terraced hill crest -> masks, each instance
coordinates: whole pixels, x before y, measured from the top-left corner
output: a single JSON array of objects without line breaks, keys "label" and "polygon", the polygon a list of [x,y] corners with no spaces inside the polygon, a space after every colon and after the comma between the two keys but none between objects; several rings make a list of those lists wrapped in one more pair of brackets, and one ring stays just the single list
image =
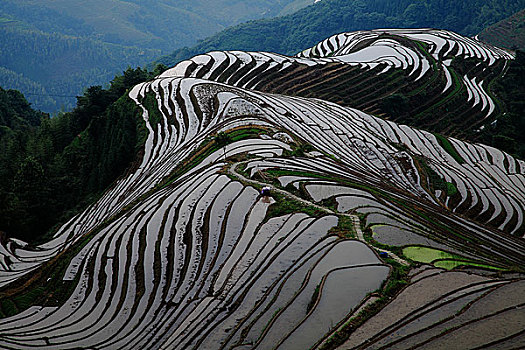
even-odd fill
[{"label": "terraced hill crest", "polygon": [[[458,341],[466,347],[518,348],[525,345],[522,322],[524,318],[523,271],[525,267],[524,223],[525,193],[525,162],[494,148],[397,123],[398,118],[437,132],[462,136],[466,128],[483,128],[502,112],[490,90],[490,81],[503,74],[513,54],[448,31],[428,29],[412,30],[393,29],[338,34],[293,57],[261,52],[211,52],[180,63],[150,81],[135,86],[129,95],[141,109],[148,132],[141,162],[96,202],[58,230],[51,242],[33,248],[18,240],[5,240],[0,246],[0,330],[0,348],[242,349],[375,348],[432,348]],[[264,186],[271,186],[270,196],[260,194]],[[472,342],[472,334],[483,334]]]}]

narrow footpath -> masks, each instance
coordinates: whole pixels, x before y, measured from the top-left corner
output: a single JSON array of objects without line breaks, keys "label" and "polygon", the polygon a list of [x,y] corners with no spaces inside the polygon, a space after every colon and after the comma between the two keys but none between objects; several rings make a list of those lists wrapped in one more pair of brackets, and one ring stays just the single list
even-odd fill
[{"label": "narrow footpath", "polygon": [[364,234],[361,228],[360,220],[358,216],[352,214],[337,212],[297,196],[282,189],[276,188],[271,184],[270,184],[247,178],[237,172],[236,170],[238,166],[254,160],[248,160],[235,163],[228,167],[228,173],[237,178],[241,181],[249,184],[263,186],[268,186],[272,187],[272,191],[279,193],[289,198],[302,203],[308,205],[332,215],[349,217],[352,220],[356,234],[358,240],[363,242],[370,246],[378,252],[385,252],[394,260],[403,265],[408,266],[409,264],[407,261],[399,257],[390,251],[372,246],[367,243],[364,237]]}]

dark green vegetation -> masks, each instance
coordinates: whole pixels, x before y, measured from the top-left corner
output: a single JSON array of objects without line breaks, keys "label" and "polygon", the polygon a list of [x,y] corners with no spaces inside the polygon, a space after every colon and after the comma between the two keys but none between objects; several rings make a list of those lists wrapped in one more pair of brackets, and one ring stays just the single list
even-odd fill
[{"label": "dark green vegetation", "polygon": [[227,134],[223,132],[219,132],[215,137],[214,140],[217,145],[223,149],[224,158],[226,158],[226,147],[229,143],[233,142],[232,141],[231,137]]},{"label": "dark green vegetation", "polygon": [[85,87],[106,83],[118,72],[130,66],[144,65],[178,47],[195,44],[198,39],[202,39],[227,27],[244,21],[296,10],[313,2],[302,0],[275,0],[234,2],[223,0],[209,2],[204,0],[192,1],[165,0],[155,1],[130,0],[126,1],[114,0],[2,0],[0,4],[0,87],[21,90],[36,107],[47,112],[55,112],[62,108],[69,110],[75,105],[75,96],[80,95]]},{"label": "dark green vegetation", "polygon": [[341,215],[340,214],[338,222],[338,225],[330,230],[329,233],[338,235],[339,237],[344,238],[354,238],[356,235],[355,229],[353,221],[350,217]]},{"label": "dark green vegetation", "polygon": [[459,155],[457,151],[447,138],[442,135],[436,133],[434,134],[440,145],[460,164],[464,164],[465,160]]},{"label": "dark green vegetation", "polygon": [[225,157],[225,146],[233,142],[251,138],[256,138],[262,134],[266,134],[268,131],[262,128],[248,127],[240,127],[240,128],[228,131],[229,132],[221,132],[216,135],[213,138],[204,140],[195,151],[189,154],[187,158],[182,162],[180,166],[156,187],[161,188],[174,183],[190,170],[199,164],[205,159],[219,149],[223,148],[223,154]]},{"label": "dark green vegetation", "polygon": [[[518,53],[517,59],[511,61],[499,60],[490,66],[488,61],[481,62],[476,58],[465,58],[459,54],[458,45],[451,51],[442,50],[438,62],[430,53],[428,44],[414,41],[392,33],[382,33],[377,40],[396,40],[427,59],[432,68],[420,79],[415,79],[416,74],[410,76],[410,70],[394,69],[380,75],[386,66],[378,66],[372,69],[363,69],[336,62],[308,67],[296,62],[292,63],[286,69],[269,68],[253,88],[264,92],[321,99],[357,109],[390,120],[434,132],[441,145],[460,164],[465,163],[450,142],[439,134],[496,146],[520,157],[524,156],[519,145],[521,136],[515,135],[513,130],[519,130],[523,97],[522,70],[523,63],[522,52]],[[480,104],[474,105],[470,91],[465,82],[475,77],[478,82],[482,81],[487,92],[495,102],[493,108]],[[187,74],[192,74],[199,65],[192,65]],[[297,149],[294,154],[300,156],[304,150]],[[221,75],[218,80],[224,82],[227,75]],[[501,125],[498,130],[494,130],[496,125]],[[446,61],[449,67],[439,61]]]},{"label": "dark green vegetation", "polygon": [[421,246],[407,246],[403,248],[403,255],[408,258],[416,262],[427,264],[432,264],[437,267],[442,267],[447,269],[451,269],[457,266],[465,265],[483,267],[490,269],[498,269],[503,270],[503,269],[489,265],[478,263],[472,259],[468,259],[459,255],[437,249]]},{"label": "dark green vegetation", "polygon": [[267,215],[269,217],[277,217],[281,216],[295,213],[300,212],[307,214],[313,217],[320,217],[326,213],[319,209],[312,206],[307,205],[303,203],[289,198],[279,193],[274,192],[272,196],[276,201],[269,209]]},{"label": "dark green vegetation", "polygon": [[516,155],[518,158],[525,159],[525,74],[525,51],[517,51],[515,60],[509,63],[509,67],[503,78],[496,80],[492,87],[493,91],[498,98],[504,101],[506,113],[499,117],[488,127],[484,129],[479,138],[480,142],[484,143]]},{"label": "dark green vegetation", "polygon": [[32,109],[22,93],[16,90],[5,90],[0,87],[0,135],[8,134],[13,130],[25,130],[40,124],[42,118],[47,116],[43,113]]},{"label": "dark green vegetation", "polygon": [[525,9],[483,30],[479,35],[480,40],[498,46],[510,49],[516,49],[525,50]]},{"label": "dark green vegetation", "polygon": [[91,202],[132,164],[147,135],[138,108],[126,95],[128,89],[138,83],[149,79],[158,72],[149,72],[139,68],[126,70],[123,74],[114,78],[107,89],[97,86],[90,87],[83,96],[79,97],[76,108],[71,112],[52,118],[32,110],[21,94],[15,91],[0,90],[0,101],[2,105],[0,117],[0,205],[0,231],[34,242],[55,225],[63,221]]},{"label": "dark green vegetation", "polygon": [[474,0],[466,2],[447,0],[334,0],[324,0],[312,6],[308,7],[293,14],[279,18],[253,21],[227,29],[201,42],[197,46],[180,49],[161,59],[160,62],[170,65],[199,54],[214,50],[270,51],[285,54],[294,54],[334,34],[347,31],[381,28],[406,28],[429,27],[452,30],[465,35],[475,35],[488,26],[522,9],[524,5],[523,0]]},{"label": "dark green vegetation", "polygon": [[187,1],[173,0],[128,0],[124,1],[114,0],[92,0],[88,2],[79,0],[4,0],[0,6],[0,12],[3,25],[13,25],[13,22],[20,26],[35,28],[51,33],[60,33],[65,35],[93,37],[105,42],[110,43],[165,50],[194,43],[198,39],[208,36],[230,25],[265,16],[269,17],[281,14],[286,7],[298,9],[314,2],[302,0],[227,1],[223,0],[208,1],[202,0]]}]

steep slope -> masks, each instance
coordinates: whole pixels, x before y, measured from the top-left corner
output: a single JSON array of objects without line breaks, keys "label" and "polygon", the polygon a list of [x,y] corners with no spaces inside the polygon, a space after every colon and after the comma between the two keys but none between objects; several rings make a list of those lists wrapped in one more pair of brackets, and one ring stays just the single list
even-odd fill
[{"label": "steep slope", "polygon": [[509,49],[516,49],[525,50],[525,8],[515,14],[483,30],[478,36],[479,39],[488,43]]},{"label": "steep slope", "polygon": [[[129,95],[142,110],[148,133],[141,164],[111,187],[99,200],[62,227],[50,242],[34,248],[16,240],[5,240],[0,247],[2,313],[12,316],[1,320],[0,346],[8,348],[152,348],[167,349],[266,348],[304,349],[319,345],[335,332],[343,337],[357,313],[362,322],[394,298],[407,310],[377,327],[371,317],[373,341],[382,341],[385,327],[410,326],[412,311],[435,310],[454,297],[468,297],[472,292],[482,302],[490,303],[498,287],[519,290],[505,270],[524,271],[525,162],[491,147],[436,135],[321,99],[257,91],[257,86],[288,69],[313,69],[333,65],[367,70],[377,64],[379,76],[404,65],[414,80],[432,70],[416,52],[392,39],[384,39],[390,57],[379,55],[383,63],[342,52],[326,58],[312,58],[312,51],[323,53],[324,44],[295,58],[266,53],[215,52],[183,62],[150,81],[135,86]],[[513,57],[505,52],[446,32],[422,31],[394,31],[394,36],[439,42],[424,59],[447,60],[441,50],[456,50],[457,56],[469,55],[490,70]],[[424,260],[404,250],[422,246],[439,254],[428,261],[435,266],[482,268],[471,275],[457,272],[447,273],[427,284],[407,275],[409,260]],[[514,309],[511,322],[499,319],[508,335],[476,340],[479,346],[503,343],[522,332],[518,321],[523,314],[521,293],[507,305]],[[348,33],[339,39],[339,48],[353,48],[353,43],[375,51],[377,40],[364,45],[360,33]],[[494,327],[492,322],[482,322],[475,327],[482,334]],[[304,74],[303,83],[315,86],[316,74]],[[258,195],[263,185],[273,186],[271,197]],[[413,286],[396,293],[408,282]],[[388,254],[382,260],[375,251]],[[462,319],[457,325],[473,325]]]},{"label": "steep slope", "polygon": [[127,96],[126,91],[138,83],[150,79],[156,74],[140,69],[128,69],[121,75],[116,76],[106,89],[95,87],[88,89],[78,100],[77,107],[71,112],[63,113],[52,118],[40,112],[33,110],[20,92],[11,90],[0,90],[0,229],[13,236],[33,243],[42,241],[52,227],[65,222],[100,195],[116,178],[124,173],[143,145],[146,129],[139,117],[140,109]]}]

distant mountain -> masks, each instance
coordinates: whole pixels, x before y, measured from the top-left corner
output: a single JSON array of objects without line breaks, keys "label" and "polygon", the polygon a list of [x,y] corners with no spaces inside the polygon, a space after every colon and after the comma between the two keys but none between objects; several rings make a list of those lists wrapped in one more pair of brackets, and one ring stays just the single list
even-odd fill
[{"label": "distant mountain", "polygon": [[11,21],[27,27],[51,33],[87,37],[110,43],[154,49],[166,50],[195,43],[197,39],[201,39],[229,26],[249,20],[264,17],[272,17],[293,9],[297,10],[314,2],[314,0],[236,0],[232,1],[222,0],[207,1],[203,0],[92,0],[88,1],[76,0],[3,0],[0,6],[0,16],[6,25]]},{"label": "distant mountain", "polygon": [[47,112],[55,112],[62,108],[71,109],[74,105],[76,100],[75,96],[81,95],[83,90],[92,85],[102,85],[109,81],[118,72],[122,71],[128,66],[135,66],[142,65],[156,57],[162,51],[107,43],[88,38],[44,32],[20,27],[0,26],[0,50],[2,54],[0,60],[0,87],[15,89],[24,92],[35,107]]},{"label": "distant mountain", "polygon": [[525,50],[525,9],[483,30],[479,35],[479,39],[491,44],[510,49],[518,49]]},{"label": "distant mountain", "polygon": [[198,54],[214,50],[261,50],[291,55],[331,35],[346,31],[382,28],[423,28],[428,27],[448,29],[469,36],[475,35],[488,26],[520,10],[525,7],[525,0],[478,0],[464,1],[442,0],[322,0],[311,6],[290,15],[278,18],[253,21],[229,28],[204,40],[195,46],[179,49],[158,61],[170,65]]},{"label": "distant mountain", "polygon": [[267,0],[263,1],[245,0],[230,1],[144,0],[86,0],[2,0],[0,6],[0,87],[22,90],[34,106],[48,112],[56,111],[62,107],[69,109],[74,106],[76,96],[89,86],[103,84],[128,66],[144,65],[175,48],[194,44],[201,39],[234,24],[255,18],[268,17],[291,12],[313,3],[313,0]]}]

